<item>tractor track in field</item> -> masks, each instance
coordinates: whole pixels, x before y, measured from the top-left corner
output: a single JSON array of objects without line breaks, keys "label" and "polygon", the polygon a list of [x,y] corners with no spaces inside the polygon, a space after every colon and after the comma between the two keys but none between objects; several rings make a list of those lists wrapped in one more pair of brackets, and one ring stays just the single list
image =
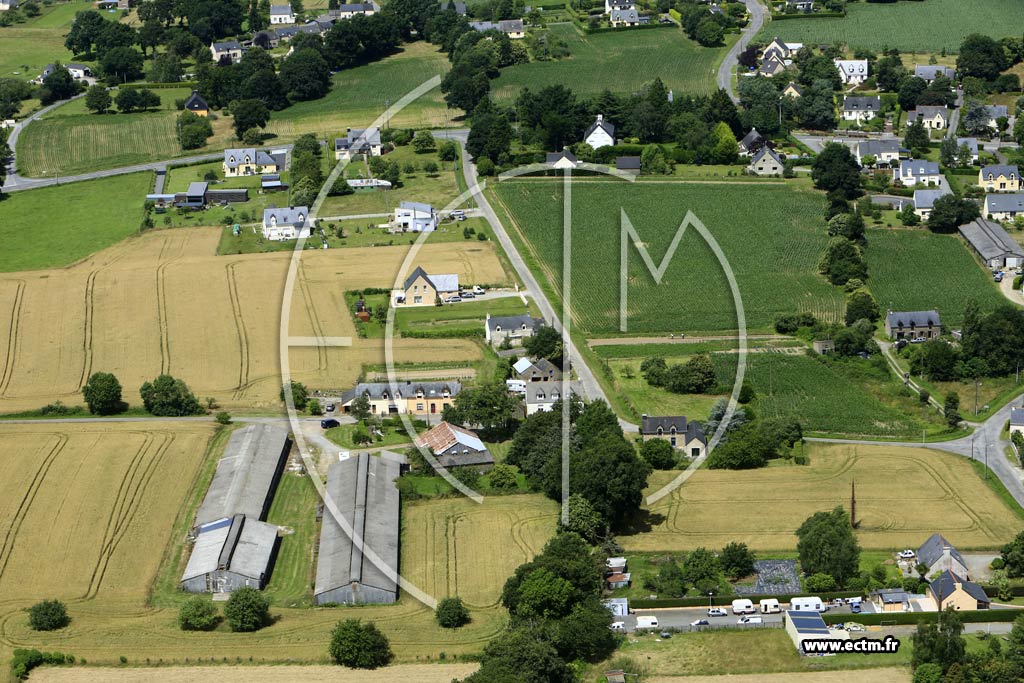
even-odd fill
[{"label": "tractor track in field", "polygon": [[80,390],[84,385],[91,374],[93,357],[94,294],[96,277],[100,270],[92,270],[87,278],[84,296],[83,348],[83,368],[78,387]]},{"label": "tractor track in field", "polygon": [[68,435],[64,433],[55,434],[57,441],[44,456],[31,481],[26,489],[0,546],[0,577],[3,576],[17,540],[17,535],[46,476],[54,461],[63,450],[69,439]]},{"label": "tractor track in field", "polygon": [[249,382],[250,358],[249,338],[243,315],[235,271],[235,267],[240,262],[236,261],[226,265],[228,291],[239,344],[239,375],[238,384],[233,394],[236,400],[241,398],[241,394]]},{"label": "tractor track in field", "polygon": [[19,280],[12,309],[12,313],[8,331],[8,340],[3,372],[0,376],[0,396],[6,395],[11,381],[17,349],[19,321],[26,285],[25,280]]},{"label": "tractor track in field", "polygon": [[[324,338],[323,326],[317,314],[311,293],[309,289],[309,282],[306,277],[305,264],[300,261],[298,282],[300,286],[303,305],[306,311],[312,327],[314,336]],[[316,348],[318,356],[318,370],[322,371],[326,371],[328,366],[328,357],[326,347],[321,344],[317,344]]]}]

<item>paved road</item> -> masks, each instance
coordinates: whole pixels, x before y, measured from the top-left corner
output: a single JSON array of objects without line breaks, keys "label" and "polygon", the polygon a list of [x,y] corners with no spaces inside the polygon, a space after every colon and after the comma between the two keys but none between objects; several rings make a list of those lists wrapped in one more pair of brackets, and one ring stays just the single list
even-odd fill
[{"label": "paved road", "polygon": [[[84,423],[147,422],[208,422],[215,421],[215,415],[205,415],[201,416],[159,417],[138,417],[122,416],[100,417],[66,418],[10,419],[0,419],[0,425],[7,424],[63,424]],[[231,421],[241,423],[265,423],[288,422],[288,416],[233,416]],[[322,417],[307,417],[299,416],[299,421],[319,423]]]},{"label": "paved road", "polygon": [[724,89],[734,102],[738,102],[739,98],[734,91],[732,84],[732,76],[735,71],[740,53],[746,48],[750,41],[763,26],[767,12],[766,8],[757,0],[744,0],[750,20],[747,26],[743,31],[740,38],[729,50],[719,67],[717,77],[717,88]]},{"label": "paved road", "polygon": [[194,156],[177,158],[74,175],[45,178],[27,178],[16,175],[8,175],[3,187],[3,192],[11,192],[82,181],[145,171],[152,171],[172,165],[181,165],[193,163],[218,160],[223,158],[223,152],[218,152]]}]

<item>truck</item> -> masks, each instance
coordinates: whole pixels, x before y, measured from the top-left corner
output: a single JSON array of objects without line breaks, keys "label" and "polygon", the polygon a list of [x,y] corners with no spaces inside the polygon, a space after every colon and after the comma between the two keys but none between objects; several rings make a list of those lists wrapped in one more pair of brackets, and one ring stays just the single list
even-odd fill
[{"label": "truck", "polygon": [[750,599],[738,599],[732,601],[732,610],[733,614],[752,614],[756,613],[753,603]]},{"label": "truck", "polygon": [[791,609],[795,611],[805,611],[824,612],[828,611],[828,606],[818,597],[811,596],[809,597],[794,597],[791,602]]},{"label": "truck", "polygon": [[657,617],[651,616],[637,616],[636,630],[647,629],[656,629],[659,625]]},{"label": "truck", "polygon": [[781,610],[779,601],[776,599],[763,599],[759,601],[760,614],[768,614],[779,613]]}]

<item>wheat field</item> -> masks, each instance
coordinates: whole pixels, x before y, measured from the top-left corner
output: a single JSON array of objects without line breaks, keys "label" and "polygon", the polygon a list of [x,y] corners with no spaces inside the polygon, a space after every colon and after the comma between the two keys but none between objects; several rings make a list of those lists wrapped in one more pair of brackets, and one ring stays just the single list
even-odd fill
[{"label": "wheat field", "polygon": [[[64,269],[0,274],[0,412],[28,410],[59,400],[69,404],[81,402],[80,388],[93,371],[113,372],[121,380],[128,403],[139,404],[138,386],[164,371],[184,379],[198,397],[212,397],[229,410],[262,409],[279,405],[281,306],[290,253],[215,256],[219,232],[215,227],[153,231],[125,241]],[[363,364],[383,364],[383,341],[359,339],[343,298],[346,290],[367,287],[392,287],[408,246],[306,251],[302,256],[291,306],[291,334],[351,337],[354,345],[347,348],[292,348],[289,355],[292,377],[311,386],[342,388],[354,382]],[[431,272],[457,272],[467,281],[500,282],[508,279],[491,243],[425,244],[416,263]],[[468,340],[396,339],[394,345],[396,362],[435,361],[473,361],[480,358],[480,348]]]}]

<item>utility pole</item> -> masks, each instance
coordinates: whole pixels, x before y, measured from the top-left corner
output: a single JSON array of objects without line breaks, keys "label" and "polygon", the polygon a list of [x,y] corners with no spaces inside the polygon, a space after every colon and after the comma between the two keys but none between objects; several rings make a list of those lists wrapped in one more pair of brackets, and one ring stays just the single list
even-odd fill
[{"label": "utility pole", "polygon": [[850,523],[852,528],[856,528],[856,510],[855,487],[855,480],[851,480],[851,491],[850,514]]},{"label": "utility pole", "polygon": [[987,452],[988,448],[988,443],[986,440],[985,447],[985,479],[987,482],[988,478],[988,459]]}]

